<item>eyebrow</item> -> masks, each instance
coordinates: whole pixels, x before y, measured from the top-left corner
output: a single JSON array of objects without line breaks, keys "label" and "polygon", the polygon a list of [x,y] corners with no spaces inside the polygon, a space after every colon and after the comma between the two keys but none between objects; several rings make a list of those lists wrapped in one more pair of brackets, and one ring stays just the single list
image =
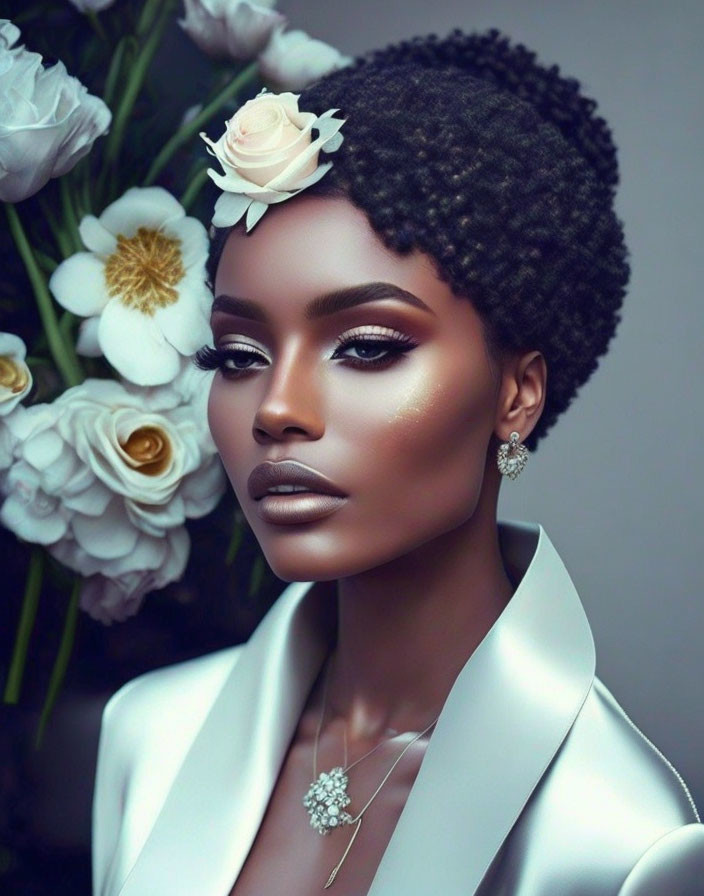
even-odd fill
[{"label": "eyebrow", "polygon": [[[412,293],[393,284],[382,282],[373,282],[332,291],[315,298],[306,306],[304,316],[306,320],[314,320],[366,303],[388,299],[396,299],[435,315],[434,311],[419,298]],[[214,299],[211,309],[211,314],[218,311],[266,323],[269,315],[256,303],[247,299],[225,295],[220,295]]]}]

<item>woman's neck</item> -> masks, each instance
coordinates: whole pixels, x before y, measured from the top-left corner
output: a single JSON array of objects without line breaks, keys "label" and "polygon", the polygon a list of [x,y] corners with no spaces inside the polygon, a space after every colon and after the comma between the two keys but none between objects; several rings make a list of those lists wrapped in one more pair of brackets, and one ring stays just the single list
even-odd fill
[{"label": "woman's neck", "polygon": [[380,737],[390,729],[395,731],[420,730],[430,723],[439,713],[457,675],[505,607],[514,590],[504,568],[499,547],[494,503],[485,513],[480,507],[464,524],[388,564],[338,581],[338,635],[330,675],[328,699],[332,714],[346,717],[349,739]]}]

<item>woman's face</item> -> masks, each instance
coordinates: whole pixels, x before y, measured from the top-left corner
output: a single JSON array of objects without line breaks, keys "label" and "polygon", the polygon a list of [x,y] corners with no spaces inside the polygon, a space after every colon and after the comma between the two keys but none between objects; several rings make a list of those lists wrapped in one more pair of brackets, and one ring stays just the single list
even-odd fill
[{"label": "woman's face", "polygon": [[[402,257],[387,249],[374,233],[363,213],[345,200],[301,197],[271,209],[247,236],[239,228],[229,236],[218,267],[211,321],[215,348],[222,353],[209,398],[209,425],[237,498],[274,572],[285,581],[330,580],[365,571],[393,560],[464,523],[474,513],[485,478],[486,453],[495,423],[501,375],[489,357],[480,320],[469,301],[453,294],[421,252]],[[338,497],[304,494],[252,498],[247,481],[257,465],[292,459],[327,477]]]}]

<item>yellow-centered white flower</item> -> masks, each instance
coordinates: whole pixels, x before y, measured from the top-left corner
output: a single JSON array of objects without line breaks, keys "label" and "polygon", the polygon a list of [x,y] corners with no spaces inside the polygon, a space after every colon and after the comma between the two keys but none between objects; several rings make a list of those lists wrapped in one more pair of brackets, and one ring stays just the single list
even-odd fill
[{"label": "yellow-centered white flower", "polygon": [[85,355],[103,355],[129,382],[146,386],[170,382],[179,373],[181,357],[191,355],[209,339],[209,312],[212,296],[205,283],[208,240],[205,228],[196,218],[188,217],[176,199],[162,187],[134,188],[106,208],[99,217],[88,215],[80,223],[81,238],[89,251],[75,254],[60,264],[51,277],[49,286],[59,304],[76,314],[87,318],[81,326],[76,350]]}]

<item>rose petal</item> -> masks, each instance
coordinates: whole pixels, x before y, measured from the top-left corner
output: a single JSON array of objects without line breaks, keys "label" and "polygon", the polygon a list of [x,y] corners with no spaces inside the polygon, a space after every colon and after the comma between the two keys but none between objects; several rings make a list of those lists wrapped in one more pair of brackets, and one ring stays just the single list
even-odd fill
[{"label": "rose petal", "polygon": [[100,516],[83,516],[77,513],[72,520],[72,530],[79,545],[95,558],[108,559],[124,556],[134,549],[138,536],[137,530],[130,524],[121,501],[115,498]]},{"label": "rose petal", "polygon": [[26,356],[26,347],[24,341],[18,336],[12,333],[6,332],[0,332],[0,355],[10,355],[23,361]]}]

